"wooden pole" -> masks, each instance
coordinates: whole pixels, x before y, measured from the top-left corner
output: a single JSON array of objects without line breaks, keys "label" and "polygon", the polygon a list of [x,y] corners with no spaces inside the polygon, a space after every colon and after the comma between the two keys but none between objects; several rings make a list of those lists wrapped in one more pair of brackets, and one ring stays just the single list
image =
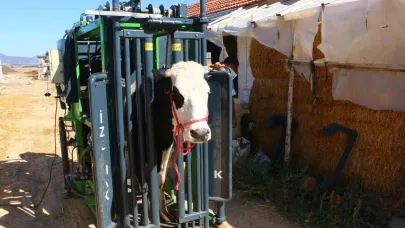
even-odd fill
[{"label": "wooden pole", "polygon": [[294,70],[289,61],[290,60],[285,60],[285,66],[288,73],[289,71],[289,84],[288,93],[287,120],[286,135],[285,146],[285,150],[284,159],[285,165],[287,168],[290,164],[291,160],[291,131],[293,112],[293,101],[294,81]]}]

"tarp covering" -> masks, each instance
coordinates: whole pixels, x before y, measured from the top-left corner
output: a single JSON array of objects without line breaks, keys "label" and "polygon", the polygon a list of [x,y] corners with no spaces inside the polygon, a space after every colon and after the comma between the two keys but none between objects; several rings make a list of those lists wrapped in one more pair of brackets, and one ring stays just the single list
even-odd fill
[{"label": "tarp covering", "polygon": [[[323,41],[319,48],[324,52],[326,60],[342,63],[394,64],[404,64],[405,56],[405,17],[405,1],[391,0],[364,0],[343,4],[339,2],[327,6],[324,11],[322,29],[322,37]],[[405,74],[398,72],[378,72],[369,70],[343,69],[334,70],[333,95],[334,99],[339,100],[347,100],[375,110],[392,110],[405,111]]]},{"label": "tarp covering", "polygon": [[[253,37],[264,45],[275,49],[288,56],[298,60],[311,61],[312,57],[313,41],[318,29],[318,22],[322,21],[322,42],[318,47],[325,55],[326,61],[330,61],[342,63],[395,64],[403,64],[405,57],[404,47],[405,33],[405,1],[395,0],[290,0],[260,7],[242,8],[230,14],[223,20],[218,20],[210,29],[216,33],[225,32],[237,36]],[[396,110],[405,111],[405,89],[405,73],[377,72],[369,70],[338,69],[334,71],[333,96],[335,100],[347,100],[375,110]],[[296,70],[310,80],[310,67],[295,66]]]},{"label": "tarp covering", "polygon": [[238,69],[238,73],[239,97],[243,100],[244,95],[245,96],[249,96],[250,94],[250,89],[252,88],[254,79],[250,66],[249,61],[250,50],[251,38],[249,37],[240,37],[237,41],[237,45],[238,50],[237,57],[240,64]]}]

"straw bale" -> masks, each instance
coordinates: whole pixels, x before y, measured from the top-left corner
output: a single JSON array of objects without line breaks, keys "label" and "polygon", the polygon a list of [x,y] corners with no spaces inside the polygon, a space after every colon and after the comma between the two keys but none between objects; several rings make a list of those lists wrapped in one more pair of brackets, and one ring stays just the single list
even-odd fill
[{"label": "straw bale", "polygon": [[[262,45],[260,42],[253,38],[251,43],[250,50],[249,60],[252,71],[253,76],[255,79],[270,78],[288,77],[288,73],[286,71],[282,60],[287,58],[287,56],[272,48]],[[295,75],[298,76],[298,74]]]},{"label": "straw bale", "polygon": [[[325,57],[324,53],[320,50],[318,48],[319,44],[323,43],[322,42],[322,29],[321,31],[322,24],[320,21],[318,24],[318,31],[316,35],[315,36],[313,44],[313,51],[312,55],[314,60],[317,60],[325,58]],[[326,68],[315,67],[315,77],[320,78],[324,78],[328,76],[330,77],[331,75],[330,71],[327,76],[326,72]]]},{"label": "straw bale", "polygon": [[277,147],[277,143],[281,137],[282,127],[267,129],[263,128],[263,121],[270,116],[276,114],[284,114],[286,113],[288,90],[288,78],[274,78],[272,79],[255,79],[252,87],[250,99],[250,109],[253,119],[256,123],[253,131],[254,137],[253,144],[257,147],[262,146],[263,151],[275,151]]},{"label": "straw bale", "polygon": [[318,24],[318,31],[316,35],[315,36],[313,44],[313,59],[315,59],[316,60],[325,58],[325,57],[324,53],[320,50],[318,49],[318,45],[321,44],[322,40],[322,35],[321,28],[322,24],[320,21]]},{"label": "straw bale", "polygon": [[330,105],[325,105],[321,104],[316,107],[316,113],[309,115],[300,114],[297,118],[300,124],[293,142],[294,155],[301,165],[310,165],[316,172],[330,175],[334,170],[347,143],[346,137],[342,132],[331,137],[321,136],[319,132],[321,128],[326,127],[333,122],[341,124],[344,126],[357,131],[359,135],[356,143],[352,150],[341,177],[361,180],[364,186],[371,189],[384,192],[391,192],[398,188],[404,187],[403,163],[405,162],[404,146],[400,139],[405,136],[404,129],[404,124],[395,121],[399,119],[405,120],[405,113],[395,112],[380,112],[371,110],[355,105],[346,105],[342,104]]},{"label": "straw bale", "polygon": [[[263,121],[273,115],[287,115],[288,84],[289,78],[268,78],[266,79],[255,79],[252,89],[250,100],[250,110],[252,114],[252,117],[256,122],[254,131],[255,139],[253,143],[257,146],[262,146],[265,151],[274,151],[278,144],[283,128],[279,127],[268,129],[263,128]],[[293,98],[293,110],[299,113],[311,113],[313,108],[312,104],[313,98],[309,83],[302,77],[297,77],[294,81],[295,92]],[[297,95],[301,93],[301,97]]]}]

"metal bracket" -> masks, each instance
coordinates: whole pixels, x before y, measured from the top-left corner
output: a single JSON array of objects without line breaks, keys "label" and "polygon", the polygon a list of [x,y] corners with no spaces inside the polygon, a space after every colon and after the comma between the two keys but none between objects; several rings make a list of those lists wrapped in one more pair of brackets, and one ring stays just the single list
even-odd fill
[{"label": "metal bracket", "polygon": [[204,33],[196,32],[184,32],[176,31],[178,32],[174,32],[173,37],[175,39],[199,39],[206,38],[206,35]]},{"label": "metal bracket", "polygon": [[137,13],[122,11],[110,11],[92,10],[84,10],[86,11],[82,14],[85,15],[85,16],[88,15],[107,16],[124,17],[142,18],[144,19],[151,18],[162,18],[162,15],[156,14]]},{"label": "metal bracket", "polygon": [[130,38],[152,38],[154,33],[146,31],[142,30],[136,30],[124,29],[119,32],[119,34],[121,37]]}]

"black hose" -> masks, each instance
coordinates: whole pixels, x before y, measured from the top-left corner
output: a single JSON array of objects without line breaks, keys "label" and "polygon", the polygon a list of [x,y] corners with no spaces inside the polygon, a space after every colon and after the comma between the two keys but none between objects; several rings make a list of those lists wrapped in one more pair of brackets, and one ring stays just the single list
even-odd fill
[{"label": "black hose", "polygon": [[95,193],[84,193],[77,189],[76,184],[75,186],[74,181],[71,175],[73,174],[69,174],[65,176],[66,181],[68,184],[71,190],[76,194],[82,197],[87,197],[94,196]]}]

